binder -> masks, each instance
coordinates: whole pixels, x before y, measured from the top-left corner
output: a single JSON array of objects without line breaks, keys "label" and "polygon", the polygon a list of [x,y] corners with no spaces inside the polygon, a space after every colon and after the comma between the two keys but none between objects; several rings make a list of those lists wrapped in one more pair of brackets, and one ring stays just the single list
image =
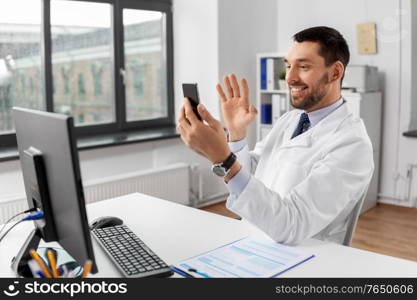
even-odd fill
[{"label": "binder", "polygon": [[271,98],[272,108],[272,123],[275,124],[277,120],[281,117],[282,113],[281,106],[281,96],[278,94],[273,94]]},{"label": "binder", "polygon": [[261,58],[260,63],[260,73],[261,79],[260,77],[261,86],[261,90],[266,90],[267,88],[267,74],[266,58]]},{"label": "binder", "polygon": [[272,105],[270,104],[262,104],[261,107],[261,123],[264,124],[272,124]]},{"label": "binder", "polygon": [[274,90],[275,88],[275,80],[276,82],[275,69],[276,59],[270,58],[269,57],[266,61],[267,67],[267,72],[266,76],[267,82],[267,90]]}]

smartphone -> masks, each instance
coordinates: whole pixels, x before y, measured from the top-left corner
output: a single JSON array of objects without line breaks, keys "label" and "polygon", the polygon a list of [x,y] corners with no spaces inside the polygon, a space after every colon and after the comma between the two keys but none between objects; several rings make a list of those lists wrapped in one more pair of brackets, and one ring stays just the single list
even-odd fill
[{"label": "smartphone", "polygon": [[198,112],[197,109],[198,104],[200,103],[198,90],[197,83],[183,83],[182,85],[183,91],[183,95],[189,99],[193,109],[193,111],[197,117],[200,121],[202,120],[201,117]]}]

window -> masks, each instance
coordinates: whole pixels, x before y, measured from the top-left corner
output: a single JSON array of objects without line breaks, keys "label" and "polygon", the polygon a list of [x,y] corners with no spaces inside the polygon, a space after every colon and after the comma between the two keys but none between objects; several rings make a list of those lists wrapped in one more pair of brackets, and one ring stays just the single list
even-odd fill
[{"label": "window", "polygon": [[[96,3],[62,0],[52,0],[51,4],[52,66],[52,79],[58,88],[57,92],[53,96],[54,111],[61,113],[71,113],[74,117],[75,125],[86,125],[98,123],[110,123],[115,121],[113,76],[112,71],[112,50],[111,5],[106,3]],[[95,93],[94,76],[91,72],[92,67],[101,64],[102,73],[100,78],[107,90],[99,94]],[[95,113],[99,116],[97,120],[93,117]],[[64,88],[59,88],[62,84]]]},{"label": "window", "polygon": [[[124,55],[126,70],[125,75],[126,113],[128,121],[149,119],[163,117],[167,116],[166,104],[167,102],[167,96],[165,92],[162,93],[158,88],[166,85],[166,73],[160,67],[164,64],[165,56],[165,43],[163,35],[163,14],[160,12],[153,12],[141,10],[123,9],[123,23],[125,36],[124,41]],[[163,76],[159,76],[161,72],[164,72]]]},{"label": "window", "polygon": [[77,136],[96,135],[102,133],[114,133],[158,126],[173,125],[172,44],[172,27],[171,0],[8,0],[1,0],[0,8],[0,144],[12,146],[16,144],[11,109],[14,105],[73,115]]},{"label": "window", "polygon": [[[18,106],[36,109],[42,109],[44,105],[42,90],[40,46],[41,42],[41,0],[2,0],[0,3],[0,135],[11,134],[14,129],[14,125],[12,117],[12,106]],[[25,10],[20,9],[25,6]]]}]

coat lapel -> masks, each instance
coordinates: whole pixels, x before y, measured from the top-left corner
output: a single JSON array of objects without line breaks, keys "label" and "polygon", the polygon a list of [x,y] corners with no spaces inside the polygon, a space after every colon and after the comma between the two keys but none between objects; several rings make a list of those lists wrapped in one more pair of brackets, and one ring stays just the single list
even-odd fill
[{"label": "coat lapel", "polygon": [[291,137],[297,126],[302,111],[297,112],[289,123],[285,131],[284,136],[283,143],[280,148],[299,147],[310,147],[315,136],[320,136],[326,133],[336,130],[341,123],[349,116],[349,114],[346,103],[343,103],[342,105],[323,119],[315,126],[311,129],[303,133],[292,139]]},{"label": "coat lapel", "polygon": [[300,116],[303,111],[300,110],[295,113],[293,117],[288,124],[287,128],[285,129],[283,143],[280,148],[295,147],[309,147],[311,143],[311,140],[309,130],[292,139],[291,138],[298,124]]}]

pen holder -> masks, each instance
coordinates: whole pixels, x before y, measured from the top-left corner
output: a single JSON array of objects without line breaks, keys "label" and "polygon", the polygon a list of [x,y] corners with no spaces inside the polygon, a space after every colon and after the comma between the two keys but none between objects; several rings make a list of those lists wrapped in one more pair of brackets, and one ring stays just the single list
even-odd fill
[{"label": "pen holder", "polygon": [[57,262],[57,269],[60,276],[64,275],[65,271],[70,272],[73,274],[72,278],[77,278],[81,277],[83,271],[83,267],[78,264],[68,253],[68,252],[61,248],[39,247],[37,251],[39,255],[44,261],[47,266],[51,269],[51,267],[48,262],[47,254],[47,250],[52,249],[56,251]]},{"label": "pen holder", "polygon": [[[61,278],[66,274],[70,273],[72,274],[71,278],[80,278],[83,271],[83,267],[78,264],[65,250],[61,248],[45,247],[40,247],[36,250],[40,258],[43,262],[48,268],[50,270],[52,269],[49,263],[47,256],[47,250],[52,249],[56,254],[56,260],[57,258],[56,264],[58,273]],[[28,265],[28,261],[20,263],[20,269],[17,275],[26,278],[33,278],[32,273]]]},{"label": "pen holder", "polygon": [[26,278],[32,278],[34,277],[31,269],[28,264],[32,259],[30,252],[32,250],[37,251],[38,260],[44,264],[47,268],[52,269],[47,258],[47,250],[50,249],[55,253],[56,264],[59,275],[71,272],[71,277],[81,277],[83,269],[68,253],[68,252],[61,248],[39,247],[39,244],[42,238],[42,234],[38,227],[31,232],[15,257],[14,256],[11,262],[11,268],[16,275],[16,276]]}]

